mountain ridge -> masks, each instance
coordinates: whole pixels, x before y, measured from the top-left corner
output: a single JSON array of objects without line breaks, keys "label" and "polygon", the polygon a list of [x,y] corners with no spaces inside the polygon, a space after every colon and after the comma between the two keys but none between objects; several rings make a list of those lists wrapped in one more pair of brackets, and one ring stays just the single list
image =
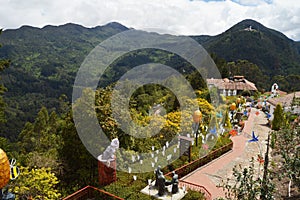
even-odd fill
[{"label": "mountain ridge", "polygon": [[200,36],[196,36],[195,39],[206,48],[208,52],[213,52],[222,57],[227,61],[235,61],[239,59],[244,59],[256,64],[262,68],[262,70],[270,76],[281,74],[286,75],[290,73],[289,69],[296,65],[298,75],[300,72],[300,42],[297,42],[289,38],[280,32],[266,27],[258,22],[250,19],[246,19],[238,23],[222,33],[211,37],[204,36],[206,40]]},{"label": "mountain ridge", "polygon": [[[63,25],[55,26],[50,25],[39,28],[28,26],[23,26],[18,29],[10,29],[3,31],[0,37],[0,43],[2,46],[0,49],[0,58],[11,59],[11,66],[1,73],[2,81],[8,90],[5,94],[4,98],[8,105],[6,110],[7,124],[0,124],[0,136],[4,135],[13,140],[21,130],[26,121],[33,121],[36,114],[42,106],[46,106],[50,110],[58,109],[61,102],[59,99],[62,94],[66,94],[69,102],[71,96],[73,83],[77,72],[86,55],[96,46],[104,40],[127,29],[123,25],[116,23],[110,23],[104,26],[99,26],[91,28],[87,28],[76,24],[68,23]],[[17,132],[11,135],[11,132]]]},{"label": "mountain ridge", "polygon": [[[5,95],[8,104],[7,111],[8,124],[1,126],[0,136],[7,135],[11,132],[19,132],[26,121],[32,121],[40,108],[44,105],[49,109],[58,109],[61,102],[59,99],[62,94],[66,94],[70,101],[72,86],[77,72],[86,55],[95,47],[104,40],[116,34],[129,29],[125,26],[116,22],[112,22],[102,26],[96,26],[91,28],[87,28],[81,25],[71,23],[55,26],[49,25],[39,28],[28,26],[23,26],[18,29],[8,29],[3,31],[0,37],[0,42],[2,46],[0,49],[0,58],[6,58],[11,60],[11,66],[2,73],[1,76],[4,84],[8,89]],[[285,84],[287,89],[290,81],[290,76],[294,74],[293,80],[298,80],[300,76],[300,42],[295,42],[276,30],[270,29],[255,21],[247,19],[242,21],[229,29],[215,36],[204,35],[190,36],[201,44],[209,53],[216,54],[219,58],[223,58],[228,62],[236,62],[239,60],[246,60],[257,65],[263,74],[268,75],[265,86],[267,90],[275,80],[283,89]],[[176,66],[179,70],[181,66],[180,61],[175,59],[167,62],[169,62],[170,66]],[[120,73],[126,71],[127,64],[132,60],[128,60],[125,65],[120,65],[118,69]],[[151,61],[143,55],[141,55],[138,62],[142,62]],[[251,26],[251,31],[245,31]],[[161,55],[153,54],[154,57]],[[114,75],[117,73],[113,73],[109,75]]]}]

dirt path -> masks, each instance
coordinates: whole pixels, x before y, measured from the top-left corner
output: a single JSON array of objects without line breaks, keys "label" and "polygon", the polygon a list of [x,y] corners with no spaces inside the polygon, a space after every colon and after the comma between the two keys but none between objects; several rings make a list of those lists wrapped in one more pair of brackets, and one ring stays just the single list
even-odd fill
[{"label": "dirt path", "polygon": [[[231,138],[233,142],[233,150],[225,155],[203,167],[200,168],[188,175],[182,178],[182,180],[201,185],[205,187],[212,195],[213,199],[220,197],[224,197],[224,193],[222,189],[217,187],[221,182],[222,179],[225,180],[228,178],[232,178],[232,170],[235,166],[240,165],[243,167],[248,166],[252,157],[256,160],[257,156],[261,151],[263,155],[266,150],[266,142],[267,136],[270,130],[265,124],[267,123],[267,119],[265,118],[265,114],[258,110],[252,108],[252,110],[248,120],[247,120],[243,131],[241,135],[237,136]],[[259,143],[255,142],[250,143],[247,141],[251,138],[252,130],[254,131],[256,135],[259,135]],[[259,169],[263,168],[259,166],[259,162],[255,162],[256,174],[259,174]],[[259,111],[259,115],[255,115],[256,111]]]}]

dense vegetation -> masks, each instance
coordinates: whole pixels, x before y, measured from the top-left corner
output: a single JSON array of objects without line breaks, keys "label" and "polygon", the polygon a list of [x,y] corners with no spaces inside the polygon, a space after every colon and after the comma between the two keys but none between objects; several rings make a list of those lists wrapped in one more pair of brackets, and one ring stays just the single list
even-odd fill
[{"label": "dense vegetation", "polygon": [[[45,199],[52,199],[61,196],[65,196],[87,185],[97,185],[97,160],[86,150],[78,136],[72,117],[72,111],[68,102],[62,102],[61,105],[64,112],[59,115],[54,111],[50,112],[43,106],[34,121],[26,123],[16,142],[11,142],[5,138],[0,138],[0,146],[5,149],[8,155],[17,159],[18,165],[22,171],[20,176],[9,184],[12,191],[20,197],[29,197],[30,195],[36,198],[41,197]],[[111,87],[103,88],[98,88],[96,95],[96,104],[99,123],[109,138],[118,137],[121,143],[121,147],[133,152],[147,152],[154,144],[157,148],[161,148],[165,143],[183,131],[179,125],[181,115],[177,110],[176,101],[167,90],[156,85],[150,85],[138,91],[140,96],[146,96],[142,101],[136,101],[132,98],[132,106],[131,110],[133,117],[139,123],[144,124],[148,123],[149,115],[143,114],[153,102],[153,98],[146,98],[148,95],[155,98],[157,104],[162,98],[170,96],[169,103],[169,109],[167,115],[167,122],[160,133],[150,138],[142,139],[135,138],[123,132],[118,126],[115,121],[111,116],[110,98],[111,96]],[[131,190],[121,186],[128,183],[128,174],[120,172],[121,176],[117,184],[107,187],[106,190],[110,191],[123,196],[129,195],[132,200],[137,196],[127,192]],[[214,109],[206,100],[199,97],[196,100],[206,119],[202,125],[208,125],[207,123],[211,115],[214,115]],[[187,158],[183,157],[166,168],[166,172],[187,163]],[[193,147],[193,159],[197,159],[200,155],[201,145],[197,148]],[[216,147],[222,146],[230,141],[227,136],[222,139],[219,139]],[[139,175],[146,178],[148,176],[153,178],[153,173]],[[75,105],[83,103],[84,99],[78,99]],[[134,184],[134,187],[141,188],[143,184],[138,185]],[[148,94],[147,92],[150,87],[152,93]],[[122,176],[127,177],[124,181]],[[122,190],[115,188],[122,187]],[[200,90],[198,95],[201,96]],[[39,183],[43,180],[43,184]]]},{"label": "dense vegetation", "polygon": [[[240,59],[249,61],[258,65],[263,72],[268,75],[281,75],[285,76],[293,74],[300,74],[299,63],[299,42],[296,42],[288,38],[283,34],[275,30],[270,29],[255,21],[247,19],[249,20],[244,20],[232,27],[223,33],[216,36],[205,37],[199,36],[194,36],[209,52],[213,52],[220,56],[228,61],[235,61]],[[251,25],[251,31],[249,29]]]},{"label": "dense vegetation", "polygon": [[[0,87],[0,147],[6,151],[9,157],[16,158],[23,174],[16,180],[10,183],[10,187],[21,197],[26,198],[33,195],[38,198],[49,199],[58,198],[66,195],[88,184],[97,185],[97,161],[83,146],[77,134],[73,120],[70,99],[74,79],[77,71],[84,58],[98,43],[111,36],[128,28],[116,23],[112,23],[105,26],[89,29],[73,24],[67,24],[59,27],[47,26],[41,29],[25,26],[17,30],[7,30],[1,35],[0,40],[3,46],[0,50],[0,58],[8,58],[0,60],[1,81],[5,84]],[[178,101],[172,92],[166,88],[154,84],[150,84],[140,88],[133,94],[130,100],[130,111],[136,123],[146,126],[149,122],[149,109],[154,105],[163,104],[166,109],[167,122],[160,133],[146,140],[132,137],[121,130],[111,115],[110,99],[114,81],[118,80],[125,72],[135,66],[151,62],[158,62],[170,66],[182,73],[197,92],[197,98],[192,100],[186,99],[197,103],[203,114],[204,126],[212,119],[213,123],[217,124],[215,114],[225,108],[214,108],[210,103],[210,97],[205,83],[189,64],[177,56],[163,51],[149,49],[130,53],[111,65],[99,83],[95,101],[98,120],[100,125],[110,139],[118,137],[121,142],[121,147],[132,151],[147,152],[153,144],[160,147],[180,132],[191,130],[180,130],[179,124],[181,119]],[[269,89],[272,82],[277,82],[281,89],[291,91],[300,89],[298,84],[300,79],[299,44],[288,39],[283,35],[273,30],[268,29],[253,21],[246,20],[217,36],[198,36],[194,38],[206,47],[215,61],[223,77],[227,77],[235,75],[245,75],[247,79],[256,83],[260,90]],[[299,184],[298,175],[291,174],[290,170],[288,174],[295,183]],[[120,178],[121,184],[105,188],[114,191],[122,187],[122,178]],[[172,165],[172,169],[187,162],[185,158]],[[226,137],[218,141],[217,145],[221,146],[228,141]],[[250,24],[255,31],[244,31]],[[198,157],[199,149],[195,148],[194,158]],[[84,99],[79,99],[75,104],[84,104]],[[293,158],[296,164],[293,168],[298,167],[298,160]],[[178,86],[178,90],[185,91],[184,87]],[[279,129],[286,125],[281,123]],[[225,120],[229,120],[227,112]],[[174,81],[171,76],[168,81]],[[131,198],[138,197],[133,194]],[[142,187],[136,185],[131,187]]]},{"label": "dense vegetation", "polygon": [[128,29],[116,23],[111,23],[106,26],[89,29],[73,24],[67,24],[59,27],[51,26],[47,26],[42,29],[24,26],[17,30],[8,30],[4,31],[0,38],[2,45],[0,57],[6,58],[11,61],[11,66],[1,74],[3,82],[8,90],[5,95],[5,100],[7,104],[6,113],[6,119],[8,123],[1,125],[1,131],[0,135],[15,140],[24,125],[28,121],[33,121],[37,113],[42,106],[46,106],[49,109],[54,109],[59,107],[59,96],[66,95],[70,101],[74,79],[77,71],[85,57],[95,46],[105,39],[115,34]]},{"label": "dense vegetation", "polygon": [[[93,28],[86,28],[73,24],[68,24],[60,26],[46,26],[42,29],[26,26],[13,30],[5,30],[1,36],[0,41],[3,45],[0,49],[0,57],[6,58],[11,61],[11,66],[0,75],[8,91],[5,94],[7,123],[1,126],[0,135],[15,140],[27,121],[32,122],[40,108],[44,106],[59,113],[59,97],[64,94],[70,102],[73,82],[77,71],[85,57],[95,46],[108,37],[128,29],[117,23],[111,23],[106,25]],[[299,90],[299,51],[299,44],[287,38],[282,34],[274,30],[269,29],[252,20],[245,20],[218,36],[192,36],[210,52],[221,72],[223,77],[227,77],[231,75],[244,75],[247,79],[256,83],[259,89],[269,90],[272,83],[276,82],[282,90],[290,91]],[[174,68],[189,77],[189,81],[199,89],[205,86],[205,81],[196,78],[200,76],[190,66],[177,56],[153,50],[134,52],[121,62],[116,63],[106,73],[102,81],[104,87],[117,79],[130,68],[139,64],[158,61]],[[254,31],[243,31],[251,25]]]},{"label": "dense vegetation", "polygon": [[[4,116],[5,114],[5,105],[6,105],[4,101],[3,96],[4,92],[7,90],[6,87],[2,84],[0,84],[0,123],[2,123],[6,122],[6,120]],[[5,59],[0,59],[0,73],[9,66],[9,61]],[[2,32],[2,31],[1,29],[0,32],[0,36]],[[2,80],[0,76],[0,80],[2,83]],[[0,46],[1,48],[1,43]]]},{"label": "dense vegetation", "polygon": [[[9,186],[12,191],[17,194],[19,199],[33,197],[33,198],[56,199],[71,193],[87,185],[97,185],[97,160],[86,150],[78,136],[73,120],[71,106],[63,95],[58,100],[59,103],[57,109],[59,113],[43,106],[39,111],[35,119],[30,122],[26,122],[20,133],[15,141],[11,141],[7,138],[3,137],[0,138],[0,146],[6,151],[10,158],[13,157],[17,159],[17,164],[21,170],[21,175],[15,180],[10,182]],[[133,152],[147,152],[154,144],[157,148],[161,148],[165,143],[181,132],[187,132],[187,130],[181,130],[179,124],[181,120],[178,101],[172,92],[166,88],[155,84],[146,85],[135,91],[130,100],[130,111],[134,120],[139,124],[143,125],[148,124],[150,116],[149,109],[156,104],[163,104],[166,109],[167,122],[162,129],[160,133],[150,138],[143,139],[135,138],[127,134],[119,127],[111,115],[112,114],[110,103],[113,84],[110,84],[106,87],[99,87],[97,91],[95,100],[97,116],[100,124],[108,138],[113,138],[118,137],[121,143],[121,147]],[[197,99],[190,99],[186,98],[185,101],[192,101],[200,107],[203,114],[203,126],[208,124],[211,116],[215,113],[215,109],[209,102],[209,94],[207,90],[202,88],[202,90],[197,90]],[[122,187],[122,181],[128,181],[128,174],[125,173],[127,180],[122,180],[122,172],[117,184],[105,188],[108,190],[125,197],[129,196],[132,200],[137,197],[136,192],[128,193],[130,189]],[[184,157],[163,170],[174,169],[188,162]],[[198,159],[201,146],[201,141],[199,141],[199,147],[194,149],[193,159]],[[79,106],[85,103],[85,99],[80,97],[73,106]],[[224,137],[224,141],[220,139],[217,145],[221,146],[230,140]],[[160,55],[158,51],[149,51],[150,57],[154,54]],[[178,91],[182,90],[186,90],[184,86],[177,85]],[[139,188],[144,185],[137,183],[132,186]],[[176,79],[170,77],[167,81],[173,81],[176,85]],[[130,56],[144,54],[144,52],[137,52]],[[202,87],[194,83],[192,84],[195,88]],[[188,75],[186,75],[188,80],[194,80]],[[123,190],[114,190],[121,186]],[[161,56],[169,54],[161,52]],[[194,194],[195,198],[200,194]],[[120,95],[120,100],[124,98]],[[151,172],[149,176],[154,176]],[[191,73],[193,78],[195,74]],[[191,127],[190,123],[187,127]],[[192,193],[188,196],[193,196]]]}]

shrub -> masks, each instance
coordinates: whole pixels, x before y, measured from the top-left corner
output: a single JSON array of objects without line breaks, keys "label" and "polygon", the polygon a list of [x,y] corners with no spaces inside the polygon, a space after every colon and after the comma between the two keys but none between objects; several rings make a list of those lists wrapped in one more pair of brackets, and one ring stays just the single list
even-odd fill
[{"label": "shrub", "polygon": [[186,194],[182,200],[205,200],[205,197],[203,193],[198,192],[190,190],[189,189],[187,194]]},{"label": "shrub", "polygon": [[274,111],[274,118],[272,122],[272,128],[273,130],[277,130],[278,131],[284,124],[284,120],[285,122],[284,118],[285,118],[284,116],[283,109],[281,104],[277,104],[277,105]]}]

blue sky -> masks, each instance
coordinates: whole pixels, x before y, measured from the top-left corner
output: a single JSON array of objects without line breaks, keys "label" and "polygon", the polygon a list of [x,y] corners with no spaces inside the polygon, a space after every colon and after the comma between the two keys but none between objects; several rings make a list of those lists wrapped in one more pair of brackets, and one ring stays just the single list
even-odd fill
[{"label": "blue sky", "polygon": [[17,28],[23,25],[29,25],[38,27],[42,27],[46,25],[59,25],[71,22],[79,24],[88,27],[93,27],[99,25],[103,25],[113,21],[116,21],[128,27],[145,30],[152,30],[166,33],[186,35],[216,35],[222,33],[235,24],[245,19],[253,19],[269,27],[282,32],[290,38],[300,41],[300,4],[295,3],[295,0],[75,0],[71,1],[67,0],[8,0],[0,0],[0,27],[6,29]]}]

